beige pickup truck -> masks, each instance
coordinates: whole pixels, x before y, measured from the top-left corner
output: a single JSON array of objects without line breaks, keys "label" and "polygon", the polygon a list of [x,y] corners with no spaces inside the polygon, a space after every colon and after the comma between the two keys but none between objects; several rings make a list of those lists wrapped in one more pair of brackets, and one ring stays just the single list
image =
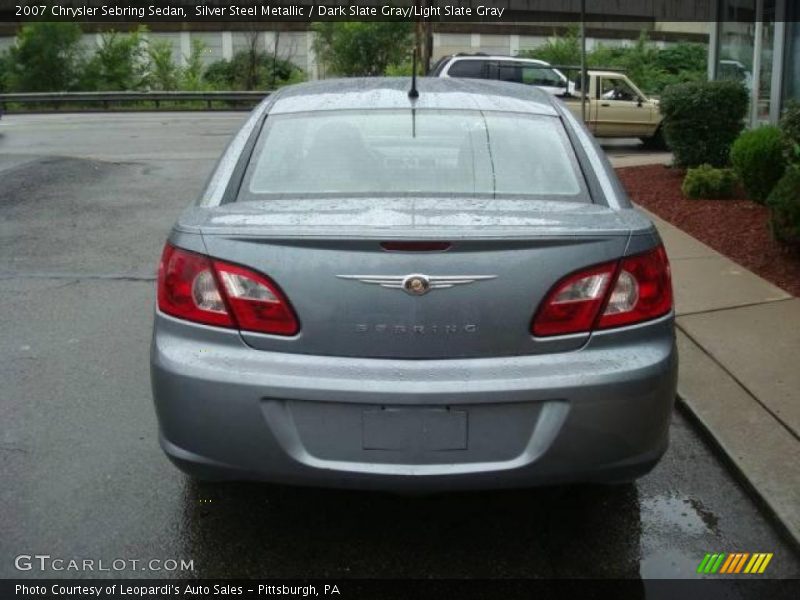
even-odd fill
[{"label": "beige pickup truck", "polygon": [[[586,121],[590,130],[598,137],[637,137],[654,147],[664,146],[660,129],[661,117],[657,101],[650,99],[622,72],[589,69],[586,106]],[[535,86],[564,100],[576,116],[581,117],[580,92],[575,83],[580,80],[580,72],[577,67],[560,67],[535,59],[495,55],[458,53],[440,58],[431,70],[430,75],[436,77],[456,77],[492,79]]]},{"label": "beige pickup truck", "polygon": [[[637,137],[654,146],[663,145],[660,127],[662,118],[657,100],[650,99],[623,73],[611,71],[589,70],[586,98],[585,120],[588,127],[597,137]],[[575,116],[582,117],[580,91],[570,84],[568,93],[560,95]]]}]

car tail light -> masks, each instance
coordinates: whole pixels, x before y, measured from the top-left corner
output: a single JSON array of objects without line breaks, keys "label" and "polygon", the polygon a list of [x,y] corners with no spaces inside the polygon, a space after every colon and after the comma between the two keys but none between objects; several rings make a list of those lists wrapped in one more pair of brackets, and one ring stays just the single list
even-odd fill
[{"label": "car tail light", "polygon": [[672,309],[673,303],[670,266],[663,246],[659,246],[646,253],[625,258],[621,262],[615,285],[610,295],[609,300],[596,326],[601,329],[626,325],[648,320],[665,315]]},{"label": "car tail light", "polygon": [[273,282],[260,274],[240,266],[214,260],[213,265],[222,284],[225,297],[240,328],[245,330],[282,335],[294,335],[298,329],[297,321],[288,301]]},{"label": "car tail light", "polygon": [[607,263],[566,277],[553,288],[546,298],[534,320],[533,333],[537,336],[562,335],[590,330],[605,299],[608,288],[616,267],[615,263]]},{"label": "car tail light", "polygon": [[531,329],[533,334],[540,337],[588,332],[594,328],[603,329],[628,325],[656,318],[667,314],[672,308],[672,290],[669,264],[663,246],[658,246],[653,250],[617,261],[597,265],[570,275],[558,282],[548,294],[535,315]]},{"label": "car tail light", "polygon": [[167,244],[162,255],[158,277],[158,306],[161,311],[172,316],[204,324],[278,335],[294,335],[299,329],[298,322],[288,301],[274,283],[263,275],[249,269],[178,248]]}]

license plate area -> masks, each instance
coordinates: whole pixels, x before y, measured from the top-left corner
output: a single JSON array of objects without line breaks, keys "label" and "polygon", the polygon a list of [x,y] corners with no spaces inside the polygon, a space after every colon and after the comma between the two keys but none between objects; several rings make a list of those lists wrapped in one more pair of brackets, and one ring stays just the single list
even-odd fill
[{"label": "license plate area", "polygon": [[447,408],[427,408],[382,407],[362,410],[362,446],[363,450],[414,451],[431,452],[468,450],[468,414],[466,410],[455,410]]},{"label": "license plate area", "polygon": [[358,464],[365,469],[371,469],[366,465],[449,465],[504,462],[519,457],[529,446],[543,403],[539,402],[410,405],[267,399],[262,402],[266,424],[287,453],[302,462],[328,461],[332,464]]}]

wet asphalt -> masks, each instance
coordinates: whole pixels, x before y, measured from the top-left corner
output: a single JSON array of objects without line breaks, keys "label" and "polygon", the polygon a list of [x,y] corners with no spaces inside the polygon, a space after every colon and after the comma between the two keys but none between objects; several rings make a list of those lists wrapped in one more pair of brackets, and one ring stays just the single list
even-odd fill
[{"label": "wet asphalt", "polygon": [[[154,268],[168,230],[180,210],[195,197],[228,137],[244,117],[242,113],[7,116],[0,123],[0,478],[0,577],[68,576],[181,577],[695,577],[696,566],[707,552],[774,552],[768,572],[773,577],[800,577],[800,558],[694,428],[679,412],[674,413],[670,449],[657,469],[635,484],[614,487],[582,486],[503,492],[410,496],[278,487],[254,484],[197,485],[184,478],[161,454],[149,391],[148,348],[152,317]],[[158,571],[127,568],[117,572],[17,571],[14,558],[25,553],[102,561],[167,559],[192,560],[194,571]]]}]

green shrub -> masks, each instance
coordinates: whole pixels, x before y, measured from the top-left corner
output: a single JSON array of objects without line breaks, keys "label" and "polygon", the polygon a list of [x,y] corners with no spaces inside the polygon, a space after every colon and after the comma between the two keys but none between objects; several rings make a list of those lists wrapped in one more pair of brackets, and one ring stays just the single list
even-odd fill
[{"label": "green shrub", "polygon": [[659,50],[656,59],[659,66],[666,71],[672,73],[688,72],[705,73],[707,68],[708,56],[708,49],[705,44],[680,42]]},{"label": "green shrub", "polygon": [[733,196],[737,181],[734,172],[730,169],[719,169],[707,164],[702,165],[688,170],[682,185],[682,192],[687,198],[696,199],[727,199]]},{"label": "green shrub", "polygon": [[173,50],[172,43],[167,39],[155,39],[150,42],[148,48],[148,54],[150,62],[150,84],[152,89],[172,91],[178,89],[181,69],[175,62],[173,58]]},{"label": "green shrub", "polygon": [[773,190],[767,201],[770,211],[770,224],[774,237],[780,242],[800,248],[800,167],[794,166],[789,168]]},{"label": "green shrub", "polygon": [[785,109],[779,125],[783,138],[784,154],[787,160],[792,163],[800,163],[800,102],[794,101],[790,101]]},{"label": "green shrub", "polygon": [[[413,63],[410,59],[400,64],[392,65],[388,65],[383,75],[387,77],[410,77],[413,72]],[[417,63],[417,74],[421,76],[424,75],[421,61]]]},{"label": "green shrub", "polygon": [[542,60],[554,65],[576,65],[580,63],[580,45],[579,30],[577,26],[570,26],[563,35],[559,36],[554,30],[553,37],[548,39],[542,44],[534,48],[525,49],[518,53],[519,57],[531,58]]},{"label": "green shrub", "polygon": [[740,83],[729,81],[712,81],[681,83],[665,88],[660,103],[660,110],[664,116],[663,127],[665,138],[674,155],[676,166],[692,167],[707,163],[720,168],[728,164],[731,146],[743,128],[748,104],[748,94],[745,87]]},{"label": "green shrub", "polygon": [[147,88],[148,80],[149,59],[147,51],[146,28],[141,25],[137,30],[127,33],[120,33],[112,30],[102,34],[99,47],[86,65],[82,75],[81,89],[95,91],[118,91],[143,90]]},{"label": "green shrub", "polygon": [[236,53],[230,61],[222,60],[214,62],[207,67],[204,77],[210,84],[219,89],[229,90],[273,89],[289,83],[295,83],[304,80],[304,73],[291,62],[271,55],[264,52],[257,52],[254,56],[245,50]]},{"label": "green shrub", "polygon": [[201,39],[193,38],[191,41],[191,49],[189,54],[184,56],[185,64],[180,70],[180,89],[190,91],[202,91],[210,87],[204,79],[204,74],[205,68],[203,60],[203,56],[206,50],[206,45]]},{"label": "green shrub", "polygon": [[784,174],[785,164],[781,131],[775,126],[765,126],[743,132],[734,143],[731,149],[731,162],[750,199],[760,203],[764,203],[772,190]]}]

